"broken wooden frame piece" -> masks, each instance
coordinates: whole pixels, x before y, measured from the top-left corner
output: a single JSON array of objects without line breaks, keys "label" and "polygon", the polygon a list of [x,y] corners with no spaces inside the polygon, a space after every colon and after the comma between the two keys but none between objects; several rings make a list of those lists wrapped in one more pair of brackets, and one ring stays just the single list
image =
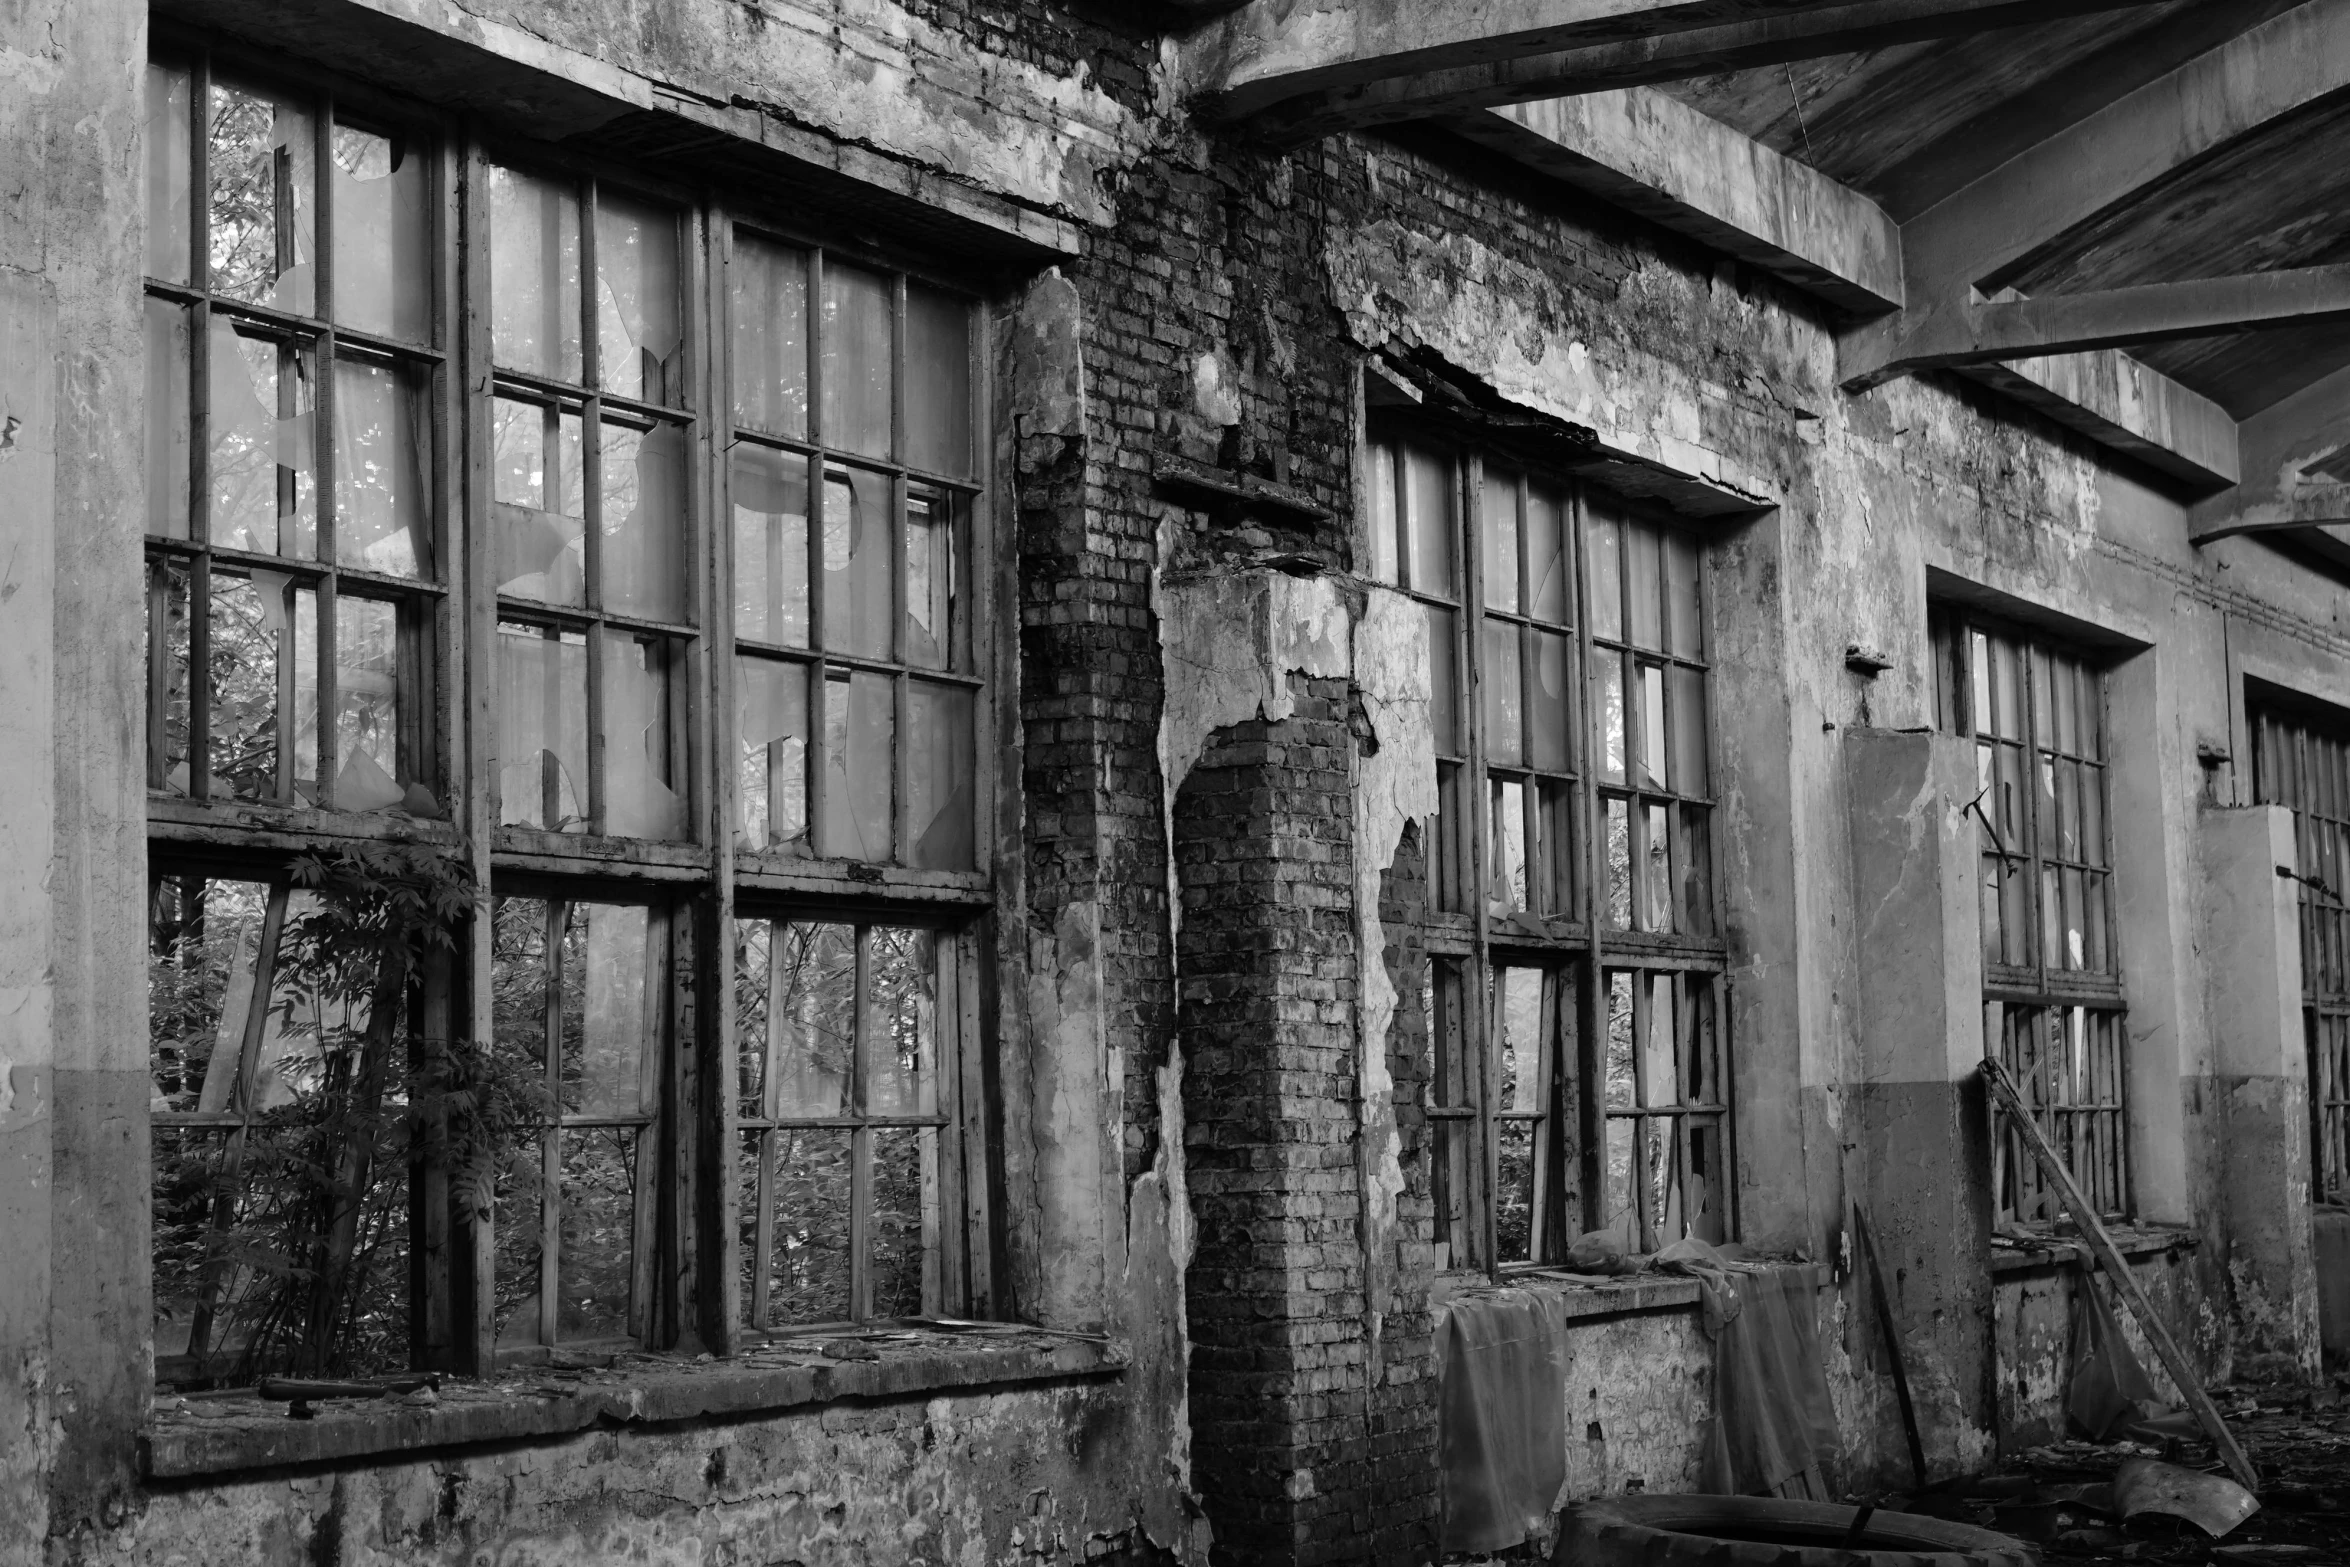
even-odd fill
[{"label": "broken wooden frame piece", "polygon": [[2248,1489],[2258,1494],[2258,1471],[2231,1432],[2109,1234],[2028,1111],[2014,1085],[1996,1059],[1986,1057],[1981,1072],[1999,1108],[2009,1116],[2039,1160],[2100,1265],[2110,1274],[2172,1379],[2231,1472]]}]

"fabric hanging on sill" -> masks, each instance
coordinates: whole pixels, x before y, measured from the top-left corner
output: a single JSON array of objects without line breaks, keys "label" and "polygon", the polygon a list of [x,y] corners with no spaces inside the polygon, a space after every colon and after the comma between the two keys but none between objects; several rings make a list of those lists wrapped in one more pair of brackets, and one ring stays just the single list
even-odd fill
[{"label": "fabric hanging on sill", "polygon": [[1439,1450],[1442,1492],[1442,1542],[1445,1553],[1499,1551],[1522,1543],[1548,1522],[1565,1479],[1566,1302],[1553,1291],[1505,1290],[1494,1295],[1453,1300],[1439,1331]]},{"label": "fabric hanging on sill", "polygon": [[1712,1494],[1774,1496],[1814,1500],[1832,1500],[1825,1474],[1839,1456],[1839,1437],[1819,1351],[1816,1294],[1807,1269],[1784,1268],[1750,1272],[1693,1268],[1707,1297],[1706,1326],[1715,1343],[1715,1415],[1709,1420],[1699,1489]]}]

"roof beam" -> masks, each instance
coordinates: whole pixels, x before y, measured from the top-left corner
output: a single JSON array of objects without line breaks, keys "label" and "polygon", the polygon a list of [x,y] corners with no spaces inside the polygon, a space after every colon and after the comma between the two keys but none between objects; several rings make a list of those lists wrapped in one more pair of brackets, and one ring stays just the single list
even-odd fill
[{"label": "roof beam", "polygon": [[2350,399],[2350,368],[2343,369],[2241,423],[2242,480],[2238,485],[2198,503],[2189,513],[2189,539],[2198,546],[2235,535],[2350,524]]},{"label": "roof beam", "polygon": [[2212,336],[2267,327],[2350,319],[2350,265],[2339,264],[2228,277],[2142,285],[2101,291],[1939,305],[1903,312],[1898,330],[1853,344],[1840,361],[1841,382],[1847,391],[1863,391],[1905,373]]},{"label": "roof beam", "polygon": [[1847,310],[1874,315],[1902,304],[1898,227],[1868,198],[1657,91],[1632,89],[1461,114],[1452,124],[1461,134],[1524,164],[1757,266]]},{"label": "roof beam", "polygon": [[2240,469],[2237,421],[2218,404],[2117,350],[1977,365],[1958,372],[2108,449],[2119,452],[2198,491],[2207,492],[2236,484]]},{"label": "roof beam", "polygon": [[1491,0],[1433,5],[1402,0],[1254,0],[1245,8],[1195,34],[1184,46],[1197,107],[1211,121],[1250,120],[1275,140],[1296,144],[1338,131],[1484,106],[1645,84],[2151,4],[2157,0],[1686,0]]},{"label": "roof beam", "polygon": [[1904,228],[1905,272],[1912,284],[1914,305],[1938,297],[1962,297],[1967,286],[1993,286],[2036,251],[2206,154],[2350,87],[2350,0],[2310,0],[2241,34],[2036,144],[1909,221]]}]

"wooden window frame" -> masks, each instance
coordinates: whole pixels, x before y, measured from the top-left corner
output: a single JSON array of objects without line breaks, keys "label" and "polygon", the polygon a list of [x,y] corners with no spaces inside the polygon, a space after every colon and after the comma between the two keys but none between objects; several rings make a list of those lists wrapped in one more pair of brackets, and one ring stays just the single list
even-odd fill
[{"label": "wooden window frame", "polygon": [[[1429,1122],[1437,1239],[1450,1266],[1489,1274],[1556,1265],[1574,1235],[1603,1226],[1609,1125],[1617,1123],[1715,1126],[1721,1167],[1709,1193],[1724,1236],[1736,1234],[1734,1116],[1726,1075],[1704,1104],[1646,1103],[1608,1103],[1603,988],[1592,976],[1625,972],[1705,975],[1715,998],[1714,1062],[1723,1074],[1733,1055],[1727,950],[1717,933],[1713,798],[1635,784],[1630,722],[1625,782],[1602,783],[1590,761],[1601,750],[1592,684],[1595,659],[1608,656],[1693,667],[1711,688],[1706,661],[1594,638],[1588,573],[1593,505],[1629,523],[1686,537],[1695,546],[1704,644],[1712,637],[1701,539],[1670,516],[1597,494],[1586,482],[1556,475],[1538,454],[1521,454],[1426,416],[1368,420],[1362,454],[1365,575],[1450,619],[1459,746],[1438,752],[1440,811],[1429,827],[1432,900],[1425,927],[1431,965]],[[1484,645],[1487,619],[1517,629],[1521,672],[1529,667],[1531,612],[1488,607],[1485,580],[1487,464],[1511,476],[1521,593],[1529,577],[1525,522],[1535,487],[1561,498],[1562,549],[1571,575],[1566,769],[1538,769],[1489,759]],[[1640,800],[1651,794],[1672,809],[1672,842],[1702,815],[1707,932],[1615,928],[1595,907],[1608,885],[1599,842],[1604,797]],[[1496,782],[1526,779],[1529,819],[1536,813],[1534,779],[1552,776],[1572,793],[1565,862],[1569,896],[1544,906],[1529,863],[1528,910],[1497,909],[1489,895]],[[1513,967],[1545,972],[1538,1105],[1504,1110],[1497,977]],[[1446,462],[1455,576],[1451,584],[1414,581],[1407,447]],[[1499,1129],[1510,1122],[1531,1125],[1525,1255],[1502,1256]],[[1634,1180],[1627,1249],[1652,1250],[1665,1239],[1645,1181]],[[1674,894],[1686,884],[1687,851],[1670,848]],[[1705,727],[1708,773],[1713,771],[1710,710]],[[1688,1190],[1685,1153],[1672,1174]]]},{"label": "wooden window frame", "polygon": [[[2072,1159],[2076,1178],[2104,1217],[2127,1218],[2136,1213],[2130,1142],[2127,1014],[2115,909],[2111,795],[2110,681],[2103,659],[2051,632],[1939,598],[1928,606],[1937,729],[1975,742],[1983,791],[1970,803],[1982,845],[1977,874],[1977,916],[1992,897],[1984,877],[2023,874],[2026,964],[1983,957],[1984,1049],[2008,1067],[2052,1142]],[[2055,1223],[2062,1206],[2045,1187],[2018,1130],[1993,1113],[1994,1222],[2032,1226]],[[2097,861],[2053,852],[2061,829],[2045,820],[2043,790],[2034,783],[2045,767],[2051,776],[2093,777],[2098,803]],[[2060,913],[2073,907],[2066,871],[2095,876],[2105,965],[2092,968],[2086,942],[2081,966],[2052,960],[2047,888],[2056,887]],[[2075,727],[2094,736],[2094,748],[2065,749],[2044,703],[2043,667],[2058,660],[2075,685]],[[1993,731],[1981,734],[1975,683],[1980,660],[1996,641],[2013,647],[2019,712],[2007,713],[1996,675],[1984,678]],[[2002,753],[2017,754],[2018,803],[2012,813],[1984,800],[1999,784]],[[2095,724],[2083,727],[2079,703],[2094,697]],[[2020,841],[2009,842],[1999,820],[2020,826]],[[2010,923],[2002,906],[2002,953]]]},{"label": "wooden window frame", "polygon": [[2253,742],[2254,796],[2257,803],[2283,805],[2292,812],[2297,862],[2298,927],[2302,956],[2305,1045],[2308,1052],[2312,1141],[2311,1186],[2314,1201],[2350,1204],[2350,906],[2343,893],[2350,885],[2350,712],[2293,693],[2258,688],[2247,692],[2248,721]]},{"label": "wooden window frame", "polygon": [[[191,62],[191,282],[152,281],[148,293],[191,313],[191,417],[202,416],[207,112],[210,62],[261,84],[287,84],[317,105],[322,186],[336,108],[430,139],[432,344],[412,346],[231,301],[220,309],[278,327],[319,328],[318,363],[332,368],[335,351],[401,355],[430,371],[429,569],[424,579],[385,578],[332,561],[332,374],[318,388],[320,562],[217,549],[205,543],[203,443],[192,426],[190,539],[151,539],[151,555],[197,572],[259,568],[376,597],[399,596],[403,607],[403,722],[451,820],[364,816],[243,800],[150,798],[150,836],[156,856],[200,855],[210,874],[260,882],[280,877],[286,855],[360,839],[433,843],[462,852],[485,901],[437,994],[450,1038],[492,1039],[492,898],[512,896],[671,907],[686,934],[672,940],[671,1019],[640,1199],[659,1215],[640,1313],[647,1348],[694,1342],[724,1356],[744,1342],[732,1156],[738,1130],[728,1081],[736,1019],[727,971],[738,899],[744,916],[934,925],[956,953],[952,1077],[955,1211],[942,1214],[939,1315],[985,1317],[1000,1310],[992,1192],[1001,1182],[991,1019],[982,1012],[980,972],[995,952],[996,811],[1007,662],[994,522],[990,315],[972,284],[881,249],[800,234],[789,220],[705,188],[661,186],[608,159],[584,157],[318,72],[160,23],[153,59]],[[903,362],[909,279],[969,302],[971,473],[939,476],[892,459],[854,458],[857,468],[884,473],[901,511],[910,491],[952,495],[968,545],[956,608],[965,652],[950,669],[915,668],[905,657],[903,549],[892,584],[897,813],[890,864],[737,852],[735,786],[731,528],[721,527],[733,430],[727,334],[726,258],[737,223],[893,278],[893,353]],[[498,596],[491,430],[499,386],[510,384],[597,418],[605,409],[670,420],[683,430],[683,621],[650,621],[586,604],[560,607]],[[672,786],[686,801],[688,830],[673,842],[503,825],[496,795],[497,659],[500,620],[582,632],[590,641],[590,747],[600,751],[599,630],[658,635],[671,645]],[[582,184],[582,384],[552,383],[494,367],[490,344],[487,169],[492,163]],[[593,195],[622,188],[679,212],[682,384],[673,405],[619,397],[594,387]],[[417,1182],[419,1260],[413,1307],[420,1365],[479,1374],[497,1364],[495,1220],[462,1211],[438,1165]],[[972,692],[972,865],[952,871],[909,866],[906,695],[911,678]],[[318,196],[316,252],[331,256],[331,192]],[[802,450],[822,486],[820,402]],[[322,748],[334,734],[331,667],[321,680]],[[892,452],[903,450],[905,375],[898,373]],[[203,777],[207,735],[190,734],[191,782]],[[189,650],[192,679],[207,667],[201,640]],[[589,510],[583,549],[596,551],[600,532]],[[811,335],[811,391],[822,371]]]}]

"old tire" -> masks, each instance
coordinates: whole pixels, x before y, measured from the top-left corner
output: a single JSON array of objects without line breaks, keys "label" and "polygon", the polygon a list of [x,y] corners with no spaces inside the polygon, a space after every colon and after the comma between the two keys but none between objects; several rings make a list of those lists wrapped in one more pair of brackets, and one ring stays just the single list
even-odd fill
[{"label": "old tire", "polygon": [[1859,1509],[1845,1505],[1759,1498],[1688,1495],[1630,1495],[1578,1504],[1566,1510],[1553,1560],[1554,1567],[2035,1567],[2036,1557],[2024,1543],[1992,1531],[1926,1517],[1881,1511],[1872,1514],[1855,1549],[1844,1546]]}]

